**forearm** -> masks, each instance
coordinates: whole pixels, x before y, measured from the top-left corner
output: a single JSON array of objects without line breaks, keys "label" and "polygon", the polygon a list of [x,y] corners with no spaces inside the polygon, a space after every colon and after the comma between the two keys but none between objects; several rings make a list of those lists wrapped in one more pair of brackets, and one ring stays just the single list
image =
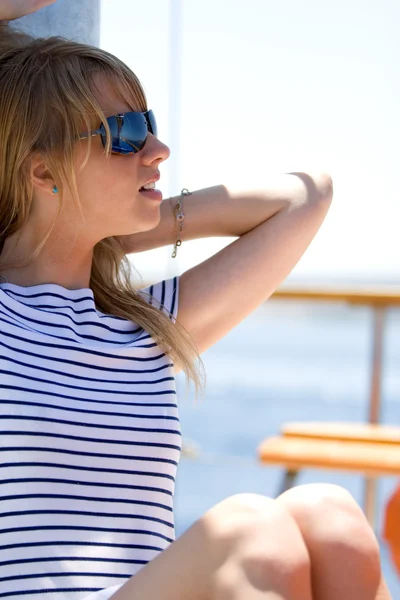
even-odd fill
[{"label": "forearm", "polygon": [[16,1],[12,0],[0,0],[0,50],[6,49],[9,47],[17,47],[22,46],[30,42],[33,38],[27,34],[17,30],[17,31],[10,26],[10,22],[36,10],[47,4],[51,4],[55,0],[20,0]]},{"label": "forearm", "polygon": [[53,4],[57,0],[0,0],[0,21],[8,21],[17,19],[34,12],[46,6]]},{"label": "forearm", "polygon": [[[182,197],[185,217],[183,231],[180,237],[184,241],[209,237],[240,237],[272,217],[281,210],[317,200],[323,195],[331,193],[329,178],[323,175],[312,177],[302,174],[288,174],[278,177],[260,190],[234,191],[220,185],[195,191],[191,195]],[[177,198],[163,200],[161,207],[161,217],[159,225],[153,230],[121,238],[127,253],[142,251],[173,244],[177,235],[174,226],[174,215],[171,206],[175,206]]]}]

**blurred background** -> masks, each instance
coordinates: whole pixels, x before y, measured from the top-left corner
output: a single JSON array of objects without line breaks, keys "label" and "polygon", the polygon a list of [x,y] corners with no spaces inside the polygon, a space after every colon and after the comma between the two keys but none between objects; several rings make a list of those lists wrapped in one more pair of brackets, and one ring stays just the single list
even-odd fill
[{"label": "blurred background", "polygon": [[[334,176],[335,196],[333,206],[315,241],[287,281],[298,284],[399,284],[399,235],[400,43],[398,33],[400,5],[396,0],[336,0],[332,2],[316,0],[229,0],[146,0],[103,0],[101,4],[100,45],[123,59],[141,79],[159,123],[159,137],[171,146],[172,158],[161,166],[161,188],[166,196],[178,194],[183,186],[192,190],[221,183],[243,188],[260,185],[271,173],[323,168]],[[367,420],[373,315],[369,308],[335,304],[279,302],[272,299],[203,356],[208,379],[205,397],[196,405],[184,392],[184,378],[178,380],[183,436],[190,455],[182,458],[177,484],[176,509],[178,535],[214,503],[234,493],[247,491],[276,495],[283,469],[259,466],[256,455],[257,447],[264,438],[277,433],[285,421],[363,421]],[[146,283],[181,273],[232,240],[211,239],[182,244],[176,260],[170,258],[172,247],[131,256],[132,261]],[[381,422],[400,425],[400,318],[397,309],[388,310],[385,344]],[[298,482],[334,482],[346,487],[362,505],[363,481],[360,475],[305,470]],[[388,477],[380,479],[377,534],[381,534],[384,507],[398,480]],[[389,559],[387,546],[382,540],[383,569],[394,598],[400,596],[400,584]]]}]

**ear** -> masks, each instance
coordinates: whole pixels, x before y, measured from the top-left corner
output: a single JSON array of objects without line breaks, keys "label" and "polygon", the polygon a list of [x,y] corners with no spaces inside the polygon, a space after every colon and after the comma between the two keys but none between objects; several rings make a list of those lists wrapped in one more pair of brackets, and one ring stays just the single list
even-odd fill
[{"label": "ear", "polygon": [[44,162],[40,155],[35,155],[31,160],[30,173],[31,179],[33,186],[37,189],[51,194],[55,183],[54,179],[51,173]]}]

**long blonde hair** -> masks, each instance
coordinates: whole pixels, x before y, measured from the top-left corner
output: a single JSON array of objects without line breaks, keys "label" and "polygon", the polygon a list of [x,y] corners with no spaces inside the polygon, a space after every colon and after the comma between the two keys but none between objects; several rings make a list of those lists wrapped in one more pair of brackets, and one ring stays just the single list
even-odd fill
[{"label": "long blonde hair", "polygon": [[[111,143],[108,123],[95,94],[94,76],[104,77],[114,84],[125,102],[144,112],[147,108],[146,97],[138,78],[122,61],[103,50],[57,37],[37,39],[10,31],[0,24],[0,253],[7,237],[15,233],[27,222],[33,198],[33,186],[28,174],[29,162],[34,153],[39,153],[53,177],[59,190],[59,213],[62,207],[64,186],[68,187],[76,208],[83,217],[76,184],[74,161],[77,141],[84,121],[87,132],[98,127],[101,121],[107,130],[106,154],[110,154]],[[177,320],[175,324],[165,313],[145,301],[134,287],[131,266],[118,236],[101,240],[94,248],[90,284],[98,309],[106,313],[130,320],[143,327],[186,374],[195,384],[197,393],[203,386],[204,380],[203,366],[194,342]],[[49,231],[27,260],[35,260],[47,241],[56,222],[57,217]],[[82,169],[89,157],[91,142],[89,137],[88,151]]]}]

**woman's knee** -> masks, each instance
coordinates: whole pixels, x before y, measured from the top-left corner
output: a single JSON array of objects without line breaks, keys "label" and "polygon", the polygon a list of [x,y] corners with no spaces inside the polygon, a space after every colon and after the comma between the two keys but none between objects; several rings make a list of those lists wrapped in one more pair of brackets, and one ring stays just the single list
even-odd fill
[{"label": "woman's knee", "polygon": [[320,552],[324,549],[332,556],[339,555],[357,565],[360,571],[368,572],[372,580],[380,580],[380,565],[379,546],[376,538],[361,509],[347,490],[335,485],[311,484],[296,487],[284,493],[277,499],[278,503],[284,506],[290,512],[302,532],[311,555],[315,549]]},{"label": "woman's knee", "polygon": [[201,520],[210,533],[211,545],[215,552],[218,548],[220,567],[218,571],[218,585],[229,586],[235,585],[235,573],[240,577],[242,573],[259,590],[278,589],[286,594],[288,598],[294,597],[307,598],[310,582],[310,564],[307,549],[295,520],[284,506],[269,498],[254,494],[238,494],[223,501],[207,512]]},{"label": "woman's knee", "polygon": [[220,544],[229,546],[242,545],[248,541],[252,542],[256,538],[266,539],[273,530],[284,531],[290,529],[294,531],[296,537],[300,536],[298,528],[286,507],[267,497],[256,494],[237,494],[226,499],[214,506],[200,520],[209,527],[215,542]]}]

